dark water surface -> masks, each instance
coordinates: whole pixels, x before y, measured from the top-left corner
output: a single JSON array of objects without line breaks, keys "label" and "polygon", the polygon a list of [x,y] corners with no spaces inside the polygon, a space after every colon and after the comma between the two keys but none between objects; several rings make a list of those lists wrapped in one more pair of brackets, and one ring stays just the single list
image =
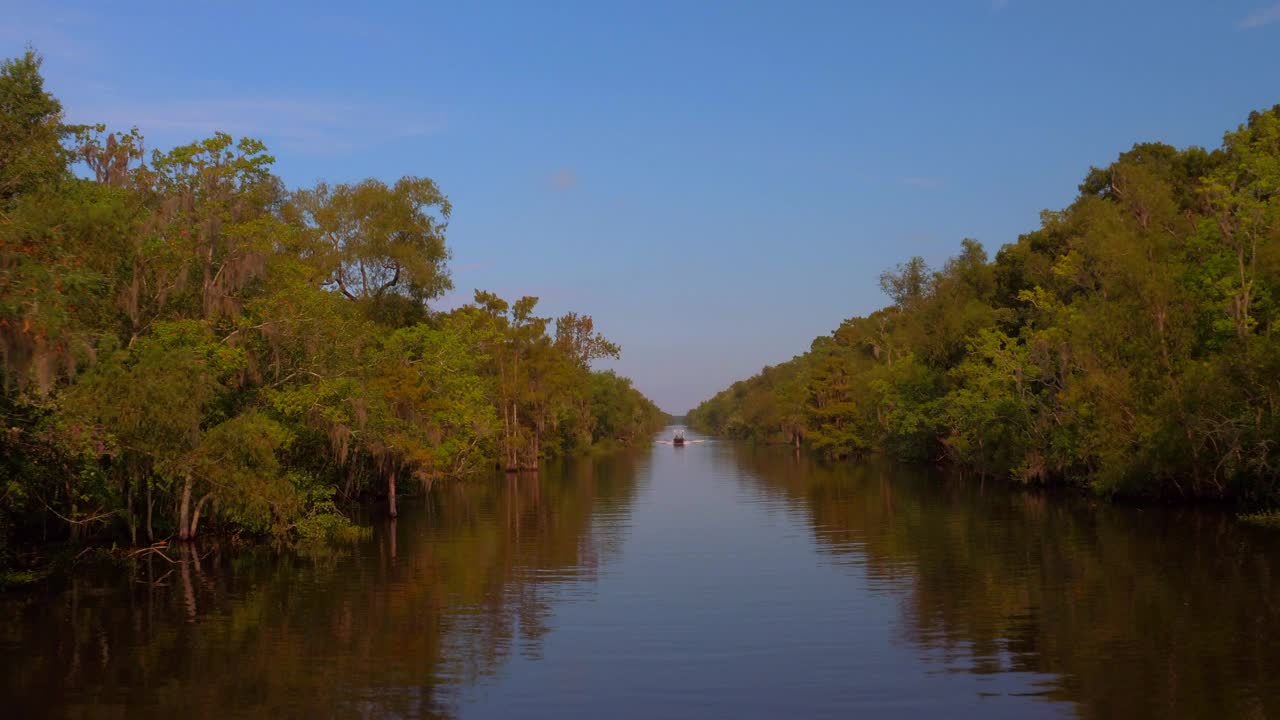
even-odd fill
[{"label": "dark water surface", "polygon": [[822,465],[783,449],[708,443],[679,448],[666,446],[549,468],[542,475],[443,487],[425,502],[407,503],[397,523],[376,522],[371,539],[333,554],[289,555],[206,546],[199,564],[140,563],[135,574],[88,573],[0,596],[0,715],[7,718],[446,717],[649,718],[855,717],[1153,717],[1280,718],[1280,533],[1242,526],[1223,513],[1109,507],[1078,498],[1045,496],[879,462]]}]

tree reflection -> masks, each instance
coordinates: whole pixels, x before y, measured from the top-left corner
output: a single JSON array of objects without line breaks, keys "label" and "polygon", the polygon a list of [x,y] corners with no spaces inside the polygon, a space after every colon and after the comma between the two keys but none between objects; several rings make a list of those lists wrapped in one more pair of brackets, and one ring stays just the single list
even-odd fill
[{"label": "tree reflection", "polygon": [[56,581],[32,594],[0,596],[0,641],[9,651],[0,654],[1,688],[8,716],[222,718],[234,706],[237,716],[272,717],[451,716],[460,689],[495,673],[514,650],[536,656],[552,624],[554,607],[589,588],[614,553],[635,493],[636,454],[570,463],[531,475],[444,486],[375,531],[368,541],[339,552],[303,555],[209,544],[172,564],[160,556],[138,561],[122,581],[118,567]]},{"label": "tree reflection", "polygon": [[1056,679],[1045,696],[1074,702],[1081,717],[1280,717],[1280,599],[1280,537],[1238,523],[1226,513],[1160,508],[1134,509],[1095,503],[1086,498],[1017,491],[955,476],[877,461],[828,465],[772,448],[742,449],[733,455],[741,477],[806,514],[820,550],[839,564],[861,567],[872,587],[903,596],[901,638],[943,659],[949,670],[978,673],[1022,671],[1048,674]]}]

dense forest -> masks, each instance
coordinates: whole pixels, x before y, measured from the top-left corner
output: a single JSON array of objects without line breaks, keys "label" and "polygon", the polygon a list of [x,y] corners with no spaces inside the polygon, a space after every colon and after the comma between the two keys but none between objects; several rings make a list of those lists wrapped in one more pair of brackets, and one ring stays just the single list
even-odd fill
[{"label": "dense forest", "polygon": [[1280,111],[1279,107],[1252,114],[1213,151],[1151,143],[1137,144],[1108,167],[1090,169],[1069,208],[1043,213],[1040,227],[999,250],[992,261],[980,243],[965,239],[958,255],[933,270],[918,256],[882,274],[879,284],[893,303],[869,315],[847,320],[830,335],[817,338],[805,354],[736,383],[690,412],[690,423],[700,430],[739,438],[804,445],[833,459],[877,451],[911,461],[950,462],[974,472],[1026,482],[1075,484],[1105,495],[1232,500],[1266,506],[1280,502],[1280,167]]},{"label": "dense forest", "polygon": [[374,179],[290,191],[272,171],[273,159],[261,142],[222,134],[148,156],[139,133],[64,123],[60,102],[44,89],[38,56],[29,53],[0,66],[0,530],[0,567],[22,561],[21,549],[39,542],[97,540],[136,543],[170,537],[189,540],[212,525],[236,533],[285,537],[325,535],[344,526],[338,503],[376,495],[395,516],[397,489],[503,468],[530,469],[546,458],[648,438],[665,416],[622,377],[592,369],[593,360],[617,356],[620,349],[597,332],[589,315],[539,316],[532,296],[512,301],[477,291],[474,303],[443,313],[428,305],[451,287],[445,234],[452,205],[432,179],[407,176],[391,184]]}]

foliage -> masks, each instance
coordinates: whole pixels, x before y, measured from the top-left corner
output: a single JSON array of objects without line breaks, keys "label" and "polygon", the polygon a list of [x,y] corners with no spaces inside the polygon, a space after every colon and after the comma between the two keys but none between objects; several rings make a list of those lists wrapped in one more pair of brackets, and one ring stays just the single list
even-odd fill
[{"label": "foliage", "polygon": [[1106,168],[1091,168],[1069,208],[1043,214],[1041,227],[1001,248],[992,262],[977,241],[963,240],[961,252],[936,272],[916,257],[880,276],[891,306],[844,322],[831,336],[816,339],[808,353],[726,389],[691,412],[689,422],[704,431],[758,440],[799,439],[831,458],[877,450],[920,461],[948,460],[984,474],[1035,482],[1071,482],[1104,494],[1237,500],[1268,505],[1280,500],[1280,199],[1280,110],[1255,112],[1214,151],[1149,143],[1136,145]]},{"label": "foliage", "polygon": [[1265,527],[1280,529],[1280,511],[1273,510],[1242,514],[1239,518],[1244,522]]},{"label": "foliage", "polygon": [[34,541],[191,539],[211,524],[226,531],[309,540],[351,537],[355,531],[339,504],[384,495],[394,516],[398,479],[425,485],[501,467],[534,469],[542,459],[582,451],[597,443],[632,444],[661,425],[662,414],[624,379],[592,371],[591,363],[620,353],[583,314],[538,318],[535,297],[509,302],[479,291],[474,304],[443,314],[428,305],[451,287],[445,234],[452,204],[432,180],[417,176],[289,191],[272,172],[273,159],[261,141],[222,134],[146,157],[139,132],[63,124],[60,103],[45,90],[36,54],[0,63],[0,471],[0,568]]}]

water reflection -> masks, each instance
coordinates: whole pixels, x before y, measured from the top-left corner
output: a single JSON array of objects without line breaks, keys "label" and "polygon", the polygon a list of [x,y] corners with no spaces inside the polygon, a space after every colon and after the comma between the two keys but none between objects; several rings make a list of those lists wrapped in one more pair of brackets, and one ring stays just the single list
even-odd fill
[{"label": "water reflection", "polygon": [[7,717],[107,717],[222,718],[234,706],[236,717],[440,717],[454,714],[458,688],[494,675],[514,651],[536,658],[558,605],[584,596],[621,546],[643,456],[623,455],[576,462],[536,475],[445,486],[392,523],[376,525],[372,539],[343,553],[302,556],[207,545],[178,565],[155,555],[137,563],[127,577],[107,569],[56,582],[33,593],[0,595],[0,692]]},{"label": "water reflection", "polygon": [[1280,534],[1239,525],[1222,512],[1112,507],[1073,496],[1046,495],[880,462],[825,465],[783,449],[709,443],[569,464],[526,477],[443,487],[343,553],[302,555],[210,545],[176,565],[156,556],[139,561],[129,576],[109,570],[58,580],[34,592],[0,595],[0,705],[6,717],[191,717],[408,717],[843,717],[858,713],[879,717],[1280,717]]},{"label": "water reflection", "polygon": [[1016,672],[1039,673],[1053,679],[1042,691],[1046,699],[1072,701],[1081,717],[1280,717],[1280,538],[1274,533],[1243,526],[1222,512],[1107,506],[1084,498],[1009,491],[1000,485],[881,462],[829,465],[777,448],[740,448],[717,457],[736,466],[736,475],[762,492],[806,513],[815,541],[832,562],[864,571],[873,588],[902,596],[900,638],[949,671],[985,674]]}]

